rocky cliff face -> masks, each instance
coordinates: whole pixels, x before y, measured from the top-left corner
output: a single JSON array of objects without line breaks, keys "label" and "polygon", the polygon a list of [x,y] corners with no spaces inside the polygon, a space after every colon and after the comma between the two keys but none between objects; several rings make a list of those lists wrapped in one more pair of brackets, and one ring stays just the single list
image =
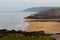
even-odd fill
[{"label": "rocky cliff face", "polygon": [[60,19],[60,8],[50,8],[52,9],[44,10],[43,10],[35,14],[31,15],[25,18],[32,19]]}]

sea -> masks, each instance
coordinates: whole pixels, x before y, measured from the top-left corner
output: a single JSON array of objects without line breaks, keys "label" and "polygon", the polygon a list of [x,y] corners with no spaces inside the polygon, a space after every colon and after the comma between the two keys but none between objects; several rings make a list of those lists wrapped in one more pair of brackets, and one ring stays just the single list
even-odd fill
[{"label": "sea", "polygon": [[23,22],[25,21],[24,17],[26,17],[30,15],[36,13],[34,12],[0,12],[0,29],[4,29],[13,30],[19,30],[26,31],[29,24],[28,22]]}]

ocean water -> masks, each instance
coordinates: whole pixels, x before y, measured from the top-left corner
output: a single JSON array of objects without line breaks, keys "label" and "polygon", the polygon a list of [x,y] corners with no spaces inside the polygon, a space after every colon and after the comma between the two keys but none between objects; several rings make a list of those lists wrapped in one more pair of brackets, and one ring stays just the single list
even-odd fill
[{"label": "ocean water", "polygon": [[4,29],[13,30],[11,29],[18,30],[23,30],[23,31],[27,30],[28,24],[29,26],[28,22],[23,22],[26,20],[23,18],[29,15],[35,13],[33,12],[1,12],[0,15],[0,29]]}]

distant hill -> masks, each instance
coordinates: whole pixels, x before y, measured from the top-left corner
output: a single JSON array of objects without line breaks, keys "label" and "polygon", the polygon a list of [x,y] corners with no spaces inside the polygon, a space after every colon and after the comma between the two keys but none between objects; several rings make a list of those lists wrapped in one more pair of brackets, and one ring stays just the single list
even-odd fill
[{"label": "distant hill", "polygon": [[27,18],[38,19],[60,19],[60,8],[51,8],[51,9],[39,11],[38,13],[30,15],[31,16],[25,17]]},{"label": "distant hill", "polygon": [[33,8],[28,8],[22,11],[29,12],[38,12],[42,10],[46,10],[52,8],[50,7],[31,7]]}]

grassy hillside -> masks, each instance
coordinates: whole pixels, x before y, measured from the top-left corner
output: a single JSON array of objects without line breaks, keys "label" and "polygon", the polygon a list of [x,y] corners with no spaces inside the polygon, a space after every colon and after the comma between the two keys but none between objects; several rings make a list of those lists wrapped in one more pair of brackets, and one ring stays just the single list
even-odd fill
[{"label": "grassy hillside", "polygon": [[15,35],[11,35],[9,36],[5,36],[7,37],[0,38],[0,40],[56,40],[53,38],[51,38],[47,36],[23,36]]},{"label": "grassy hillside", "polygon": [[47,34],[43,31],[41,31],[29,32],[18,30],[20,31],[12,30],[11,30],[4,29],[0,30],[0,40],[56,40],[54,38],[48,37],[51,35],[53,34]]}]

